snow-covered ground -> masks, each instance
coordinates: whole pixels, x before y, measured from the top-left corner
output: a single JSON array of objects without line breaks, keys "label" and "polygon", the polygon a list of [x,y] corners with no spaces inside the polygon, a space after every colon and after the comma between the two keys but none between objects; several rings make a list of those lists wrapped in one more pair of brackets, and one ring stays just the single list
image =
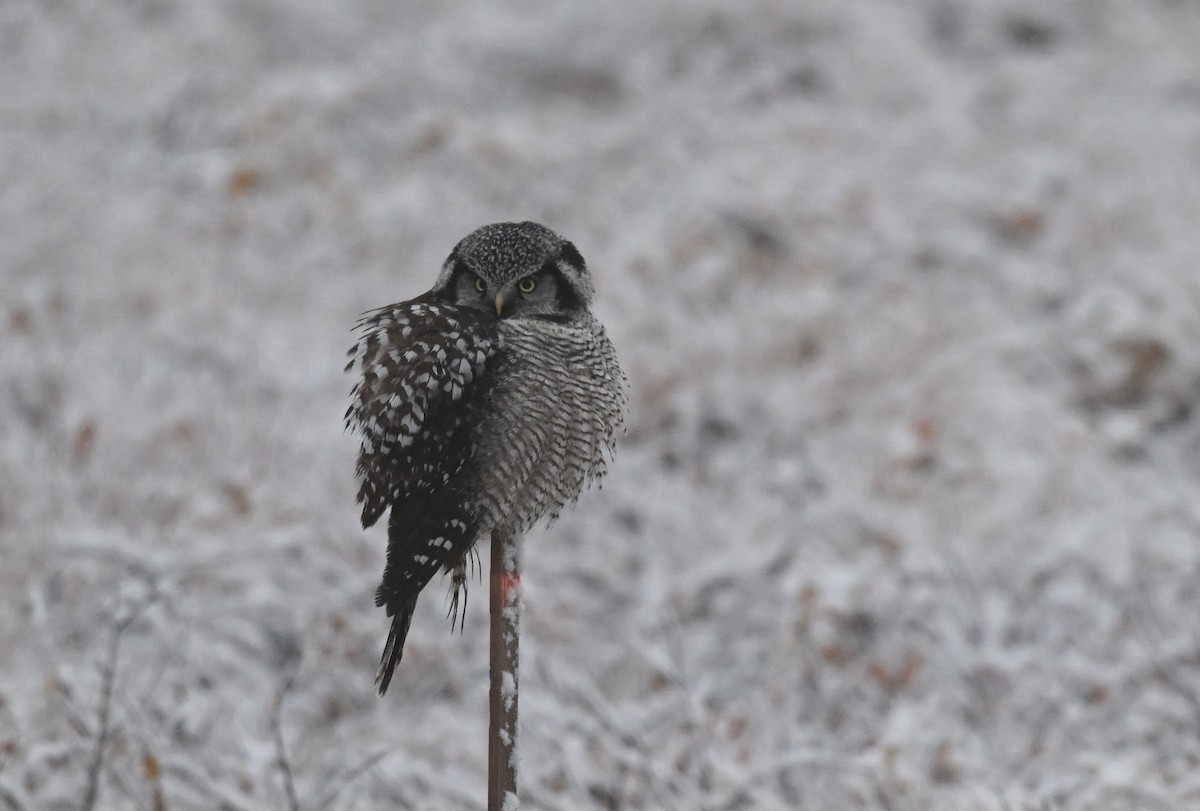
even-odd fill
[{"label": "snow-covered ground", "polygon": [[279,742],[302,810],[483,808],[486,762],[486,584],[474,586],[465,635],[449,635],[443,587],[424,596],[392,691],[380,701],[371,682],[388,623],[371,599],[383,566],[384,536],[355,525],[352,439],[341,427],[351,381],[341,370],[358,312],[425,291],[453,242],[484,221],[535,218],[574,240],[594,269],[602,314],[633,383],[631,423],[605,487],[528,542],[521,706],[523,807],[534,809],[1200,809],[1200,6],[1193,0],[814,0],[810,2],[398,3],[393,0],[103,0],[93,3],[3,0],[0,20],[0,809],[289,809]]}]

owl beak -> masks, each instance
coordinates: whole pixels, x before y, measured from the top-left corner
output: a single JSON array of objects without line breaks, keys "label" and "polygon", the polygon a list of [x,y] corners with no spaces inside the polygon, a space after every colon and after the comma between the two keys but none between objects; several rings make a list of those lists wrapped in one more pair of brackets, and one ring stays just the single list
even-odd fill
[{"label": "owl beak", "polygon": [[498,316],[502,315],[502,311],[505,301],[502,293],[495,296],[495,304],[496,312]]}]

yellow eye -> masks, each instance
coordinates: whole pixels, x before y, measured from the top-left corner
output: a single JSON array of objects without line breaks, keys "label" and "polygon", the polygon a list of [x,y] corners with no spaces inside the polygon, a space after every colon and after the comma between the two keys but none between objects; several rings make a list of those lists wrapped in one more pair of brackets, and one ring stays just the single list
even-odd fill
[{"label": "yellow eye", "polygon": [[533,292],[536,286],[536,281],[531,278],[524,278],[518,284],[518,288],[521,293],[527,294]]},{"label": "yellow eye", "polygon": [[486,292],[486,288],[484,283],[482,279],[476,278],[474,285],[475,289],[478,293],[482,294]]}]

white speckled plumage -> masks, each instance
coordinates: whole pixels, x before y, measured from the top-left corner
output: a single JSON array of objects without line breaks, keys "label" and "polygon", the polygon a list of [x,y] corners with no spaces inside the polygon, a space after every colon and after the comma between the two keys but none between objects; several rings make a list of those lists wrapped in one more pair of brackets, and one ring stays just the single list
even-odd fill
[{"label": "white speckled plumage", "polygon": [[564,506],[574,502],[589,481],[602,476],[625,412],[625,380],[604,329],[591,313],[592,281],[575,246],[535,223],[500,223],[478,229],[459,243],[448,258],[433,289],[419,298],[368,312],[359,323],[361,334],[347,367],[360,373],[345,420],[362,438],[357,469],[363,526],[371,526],[390,508],[387,566],[376,599],[394,619],[376,680],[383,693],[400,658],[418,593],[439,569],[453,574],[455,612],[460,588],[465,589],[465,563],[477,540],[493,532],[523,532],[543,517],[555,518]]}]

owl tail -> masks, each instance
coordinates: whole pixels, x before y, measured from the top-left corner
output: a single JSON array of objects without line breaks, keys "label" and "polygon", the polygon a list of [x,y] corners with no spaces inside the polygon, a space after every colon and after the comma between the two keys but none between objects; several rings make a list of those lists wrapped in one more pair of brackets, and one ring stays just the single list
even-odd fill
[{"label": "owl tail", "polygon": [[384,648],[376,678],[376,685],[380,696],[385,694],[397,664],[401,661],[404,644],[416,606],[416,595],[396,605],[391,628]]}]

